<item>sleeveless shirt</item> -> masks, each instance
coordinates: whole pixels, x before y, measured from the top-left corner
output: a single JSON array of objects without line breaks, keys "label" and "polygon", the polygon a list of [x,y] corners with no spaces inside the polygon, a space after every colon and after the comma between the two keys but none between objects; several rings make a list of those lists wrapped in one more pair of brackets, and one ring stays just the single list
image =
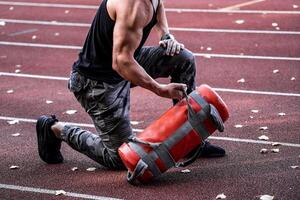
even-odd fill
[{"label": "sleeveless shirt", "polygon": [[[94,18],[87,36],[82,49],[79,54],[78,59],[73,65],[73,70],[78,72],[86,77],[90,79],[104,82],[109,83],[117,83],[124,80],[117,72],[112,69],[112,61],[113,39],[113,32],[115,24],[115,21],[111,19],[108,13],[107,8],[107,0],[103,0]],[[144,44],[150,33],[152,29],[157,22],[156,16],[157,12],[152,3],[152,5],[154,12],[151,21],[144,27],[142,39],[139,45],[134,54],[135,58]]]}]

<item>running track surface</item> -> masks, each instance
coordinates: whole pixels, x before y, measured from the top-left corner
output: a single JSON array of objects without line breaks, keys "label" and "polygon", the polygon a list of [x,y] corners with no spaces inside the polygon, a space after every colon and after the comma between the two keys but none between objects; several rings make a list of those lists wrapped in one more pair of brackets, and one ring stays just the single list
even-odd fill
[{"label": "running track surface", "polygon": [[[274,0],[256,1],[230,0],[226,1],[208,0],[199,1],[195,0],[167,0],[165,4],[168,9],[167,15],[174,34],[189,49],[195,53],[197,62],[197,84],[206,83],[215,88],[228,105],[231,114],[224,133],[215,133],[209,141],[226,149],[227,157],[217,159],[200,159],[187,168],[192,172],[188,174],[180,173],[181,168],[174,168],[147,185],[131,186],[125,180],[126,172],[105,169],[63,144],[62,150],[65,160],[63,164],[55,165],[47,165],[39,159],[37,152],[34,119],[43,114],[56,114],[61,121],[78,123],[90,130],[94,131],[89,118],[66,87],[71,65],[75,61],[99,2],[91,0],[27,0],[17,2],[0,1],[0,124],[0,176],[0,199],[78,199],[82,198],[101,199],[106,197],[124,199],[215,199],[218,194],[224,193],[228,199],[259,199],[260,195],[269,194],[277,199],[300,200],[299,179],[299,168],[294,169],[290,166],[299,166],[300,162],[300,86],[299,82],[300,68],[300,2],[295,0],[278,1]],[[170,100],[159,98],[150,92],[138,87],[131,90],[131,117],[139,123],[133,126],[134,130],[139,131],[145,128],[171,106]],[[148,40],[147,45],[157,45],[157,38],[154,32]],[[57,190],[66,190],[67,195],[58,197],[53,194]],[[267,135],[271,140],[261,143],[257,138],[262,135]],[[66,111],[73,109],[78,110],[76,114],[67,116]],[[19,124],[10,125],[6,122],[19,118]],[[274,147],[271,142],[281,142],[282,146]],[[262,148],[268,149],[269,153],[264,154],[259,153]],[[96,171],[92,172],[85,171],[90,167],[97,167]],[[272,148],[279,148],[279,153],[271,153]],[[11,165],[17,165],[20,169],[10,170]],[[267,126],[269,130],[259,131],[261,126]],[[72,8],[72,5],[83,5],[87,7]],[[13,133],[20,133],[20,137],[12,137]],[[243,128],[235,128],[236,124],[242,124]],[[52,100],[53,104],[46,104],[46,100]],[[78,167],[78,171],[72,171],[71,167]],[[48,3],[43,5],[27,3]],[[159,82],[168,82],[165,78]],[[286,113],[279,117],[278,113]],[[257,109],[258,113],[250,112]],[[6,92],[13,89],[13,93]],[[242,78],[245,82],[239,83]]]}]

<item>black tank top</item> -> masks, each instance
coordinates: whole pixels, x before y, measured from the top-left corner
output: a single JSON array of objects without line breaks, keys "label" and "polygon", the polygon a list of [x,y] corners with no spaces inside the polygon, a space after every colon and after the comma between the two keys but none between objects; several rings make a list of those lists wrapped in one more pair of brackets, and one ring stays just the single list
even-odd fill
[{"label": "black tank top", "polygon": [[[113,33],[115,22],[110,17],[107,10],[107,0],[103,0],[99,8],[93,21],[84,44],[83,48],[79,54],[79,58],[73,65],[73,70],[77,71],[88,78],[95,80],[102,81],[108,83],[117,83],[124,80],[117,72],[112,69],[112,61],[113,39]],[[135,52],[135,57],[137,56],[140,50],[144,44],[149,35],[152,28],[157,23],[156,14],[156,8],[152,18],[148,25],[143,29],[143,36],[141,41],[138,47]]]}]

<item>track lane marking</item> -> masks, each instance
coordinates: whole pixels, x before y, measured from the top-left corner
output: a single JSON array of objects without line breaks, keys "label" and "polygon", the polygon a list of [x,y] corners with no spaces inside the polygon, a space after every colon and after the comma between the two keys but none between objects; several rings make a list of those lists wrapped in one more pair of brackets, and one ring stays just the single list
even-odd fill
[{"label": "track lane marking", "polygon": [[250,1],[238,4],[231,6],[226,7],[224,8],[219,9],[221,10],[234,10],[239,9],[243,7],[259,3],[266,1],[264,0],[254,0]]},{"label": "track lane marking", "polygon": [[[175,27],[168,28],[172,31],[187,32],[204,32],[225,33],[236,33],[257,34],[270,34],[291,35],[300,35],[300,31],[282,31],[262,30],[251,30],[231,29],[217,29],[199,28],[195,28]],[[38,25],[60,26],[79,27],[90,27],[90,24],[86,23],[66,22],[49,21],[29,20],[8,19],[0,19],[0,21],[3,21],[7,23],[25,24]]]},{"label": "track lane marking", "polygon": [[[47,189],[31,187],[26,187],[17,185],[13,185],[5,184],[0,183],[0,189],[3,189],[12,190],[25,192],[38,193],[53,195],[55,195],[56,191],[56,190]],[[85,194],[79,193],[70,192],[66,192],[66,194],[61,196],[67,196],[71,197],[87,199],[100,200],[120,200],[116,198],[99,196]]]},{"label": "track lane marking", "polygon": [[[267,10],[225,10],[205,9],[195,9],[175,8],[165,8],[166,13],[167,12],[173,12],[180,13],[184,12],[197,13],[235,13],[256,14],[300,14],[300,11],[287,11]],[[43,3],[22,2],[1,1],[0,0],[0,5],[21,6],[39,7],[60,8],[88,9],[97,10],[99,6],[88,5],[68,4],[63,4]]]},{"label": "track lane marking", "polygon": [[[221,92],[237,93],[248,94],[270,95],[277,96],[283,96],[300,97],[300,94],[296,93],[286,93],[278,92],[264,91],[246,90],[235,89],[225,88],[212,88],[215,90]],[[67,77],[50,76],[42,75],[25,74],[19,73],[1,72],[0,73],[0,77],[3,76],[18,77],[27,78],[40,79],[53,80],[57,80],[66,81],[70,79]]]},{"label": "track lane marking", "polygon": [[[209,139],[215,140],[219,140],[235,142],[247,143],[258,144],[262,144],[269,145],[276,142],[271,141],[265,141],[249,139],[236,138],[228,137],[222,137],[210,136]],[[21,122],[36,123],[36,119],[20,118],[14,117],[0,116],[0,120],[9,121],[13,120],[17,120]],[[64,123],[76,126],[87,127],[94,127],[94,125],[92,124],[77,123],[69,122],[62,122]],[[278,143],[283,146],[294,147],[300,148],[300,144],[295,143],[277,142],[275,143]],[[139,132],[143,132],[143,129],[136,129],[132,131],[139,133]],[[136,131],[137,130],[139,131]]]},{"label": "track lane marking", "polygon": [[[198,56],[208,58],[214,57],[219,58],[223,58],[242,59],[249,59],[268,60],[276,60],[295,61],[300,61],[300,57],[290,57],[270,56],[262,56],[248,55],[244,55],[224,54],[218,54],[198,53],[194,53],[194,56]],[[0,45],[15,46],[31,47],[44,48],[62,49],[81,50],[82,46],[64,45],[47,44],[35,43],[13,42],[3,41],[0,41]]]}]

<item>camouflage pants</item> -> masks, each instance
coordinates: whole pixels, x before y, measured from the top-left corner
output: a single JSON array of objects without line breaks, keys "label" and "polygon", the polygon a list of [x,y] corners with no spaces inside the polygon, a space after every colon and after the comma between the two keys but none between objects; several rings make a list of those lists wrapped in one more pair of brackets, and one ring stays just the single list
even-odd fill
[{"label": "camouflage pants", "polygon": [[[122,169],[124,166],[118,155],[117,150],[127,139],[132,134],[132,129],[130,123],[130,82],[125,80],[116,84],[109,84],[89,79],[73,71],[69,80],[68,86],[82,106],[93,120],[97,133],[95,134],[77,127],[66,125],[62,132],[62,139],[74,149],[86,155],[95,161],[106,167],[113,169]],[[189,50],[184,50],[178,55],[172,57],[164,55],[164,49],[157,47],[144,47],[136,59],[139,64],[143,67],[150,76],[154,78],[165,77],[171,77],[171,82],[184,83],[188,85],[188,93],[195,89],[195,72],[196,68],[193,54]]]}]

